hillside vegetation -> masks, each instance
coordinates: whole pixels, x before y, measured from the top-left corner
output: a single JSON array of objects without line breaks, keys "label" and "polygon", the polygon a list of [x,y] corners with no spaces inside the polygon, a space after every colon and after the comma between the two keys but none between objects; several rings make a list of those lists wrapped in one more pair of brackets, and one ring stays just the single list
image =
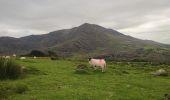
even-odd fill
[{"label": "hillside vegetation", "polygon": [[146,40],[142,40],[127,36],[121,33],[114,30],[105,28],[94,24],[90,24],[86,23],[85,24],[78,26],[80,27],[74,27],[76,28],[61,30],[48,33],[50,34],[38,35],[32,35],[24,37],[19,38],[5,37],[1,37],[0,40],[0,54],[11,54],[15,53],[22,54],[23,52],[28,53],[28,51],[35,50],[40,50],[44,51],[48,50],[52,50],[56,52],[69,53],[90,52],[98,49],[106,53],[114,53],[111,51],[121,51],[126,49],[127,50],[133,50],[141,48],[158,48],[165,49],[170,47],[170,46],[152,41]]},{"label": "hillside vegetation", "polygon": [[51,32],[49,34],[39,35],[32,35],[24,37],[19,38],[5,37],[1,37],[0,40],[0,55],[9,55],[14,54],[14,53],[18,55],[22,54],[23,55],[27,54],[33,50],[37,50],[42,51],[46,54],[45,55],[49,52],[54,52],[57,56],[64,57],[73,57],[86,58],[90,56],[97,57],[102,56],[113,61],[113,60],[120,61],[143,61],[169,64],[170,62],[168,60],[170,57],[170,45],[167,45],[148,40],[142,40],[134,38],[130,36],[125,35],[115,30],[106,28],[103,27],[98,25],[85,23],[85,24],[75,27],[71,29],[67,29]]}]

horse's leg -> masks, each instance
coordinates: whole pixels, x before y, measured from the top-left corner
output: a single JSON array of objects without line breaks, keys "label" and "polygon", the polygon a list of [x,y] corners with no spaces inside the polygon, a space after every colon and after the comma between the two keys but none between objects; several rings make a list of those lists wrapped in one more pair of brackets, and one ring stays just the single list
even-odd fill
[{"label": "horse's leg", "polygon": [[106,64],[104,64],[104,70],[106,70]]},{"label": "horse's leg", "polygon": [[104,66],[101,66],[102,72],[104,72]]},{"label": "horse's leg", "polygon": [[96,67],[96,66],[94,66],[94,70],[98,69]]}]

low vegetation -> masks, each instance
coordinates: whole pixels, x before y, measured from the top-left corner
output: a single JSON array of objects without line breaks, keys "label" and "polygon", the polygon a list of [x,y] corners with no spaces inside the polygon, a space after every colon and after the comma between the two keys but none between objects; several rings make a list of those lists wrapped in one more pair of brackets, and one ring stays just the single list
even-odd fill
[{"label": "low vegetation", "polygon": [[38,57],[44,57],[49,56],[43,52],[39,50],[33,50],[29,53],[21,56],[33,57],[35,56]]},{"label": "low vegetation", "polygon": [[20,77],[21,75],[22,77],[23,71],[22,67],[15,62],[13,60],[9,59],[0,58],[0,79],[16,79]]},{"label": "low vegetation", "polygon": [[149,48],[140,48],[128,51],[114,51],[114,53],[108,54],[104,54],[101,56],[96,56],[96,58],[104,58],[110,61],[126,62],[148,62],[154,64],[160,65],[161,64],[166,64],[170,65],[170,60],[169,62],[170,56],[170,50],[163,49],[157,48],[158,49],[151,48],[147,47]]},{"label": "low vegetation", "polygon": [[89,71],[89,67],[85,64],[79,64],[76,68],[75,72],[79,74],[87,74]]},{"label": "low vegetation", "polygon": [[[14,84],[16,85],[8,83],[7,84],[3,84],[3,83],[4,82],[0,83],[0,100],[5,100],[10,98],[7,98],[11,95],[22,94],[27,91],[28,91],[28,89],[27,85],[23,84]],[[12,98],[10,99],[12,100]]]},{"label": "low vegetation", "polygon": [[[102,73],[100,69],[94,70],[90,68],[87,61],[59,60],[53,61],[48,58],[44,59],[32,59],[20,60],[16,60],[16,62],[26,67],[28,75],[22,79],[12,80],[0,80],[0,99],[11,100],[163,100],[164,96],[170,93],[170,76],[156,76],[150,73],[158,71],[156,70],[163,69],[170,73],[170,66],[166,65],[153,65],[149,63],[138,62],[134,63],[122,62],[107,62],[107,67],[106,72]],[[77,70],[81,71],[79,73],[75,72]],[[86,72],[88,73],[81,72],[82,70]],[[85,69],[88,67],[88,70]]]}]

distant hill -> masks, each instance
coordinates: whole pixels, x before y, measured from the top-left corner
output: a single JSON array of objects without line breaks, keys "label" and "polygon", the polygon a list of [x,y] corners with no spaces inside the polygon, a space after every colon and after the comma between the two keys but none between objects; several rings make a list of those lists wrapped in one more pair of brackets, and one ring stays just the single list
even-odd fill
[{"label": "distant hill", "polygon": [[123,34],[115,30],[106,28],[103,27],[98,25],[85,23],[77,27],[75,27],[71,29],[67,29],[51,32],[47,34],[39,35],[32,35],[24,37],[19,38],[5,37],[0,37],[0,53],[1,55],[6,54],[11,54],[15,53],[18,54],[22,54],[30,52],[32,50],[40,50],[45,52],[50,51],[56,52],[59,55],[74,55],[72,56],[78,55],[80,56],[85,55],[90,56],[88,55],[95,56],[107,55],[111,55],[120,54],[118,55],[124,54],[128,55],[129,54],[133,54],[139,52],[145,52],[148,50],[154,50],[154,52],[169,52],[170,48],[170,46],[160,43],[148,40],[143,40],[139,39],[129,36]]}]

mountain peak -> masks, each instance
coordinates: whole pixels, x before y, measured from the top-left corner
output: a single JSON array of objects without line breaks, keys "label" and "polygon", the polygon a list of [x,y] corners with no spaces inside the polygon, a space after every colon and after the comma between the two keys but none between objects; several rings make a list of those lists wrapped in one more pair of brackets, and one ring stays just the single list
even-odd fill
[{"label": "mountain peak", "polygon": [[80,27],[94,27],[103,28],[105,28],[96,24],[85,23],[79,26]]},{"label": "mountain peak", "polygon": [[93,30],[97,31],[96,30],[102,31],[106,29],[106,28],[103,27],[95,24],[85,23],[77,27],[78,29],[86,31],[93,31],[91,30],[95,31]]},{"label": "mountain peak", "polygon": [[94,25],[89,23],[85,23],[79,26],[85,26]]}]

